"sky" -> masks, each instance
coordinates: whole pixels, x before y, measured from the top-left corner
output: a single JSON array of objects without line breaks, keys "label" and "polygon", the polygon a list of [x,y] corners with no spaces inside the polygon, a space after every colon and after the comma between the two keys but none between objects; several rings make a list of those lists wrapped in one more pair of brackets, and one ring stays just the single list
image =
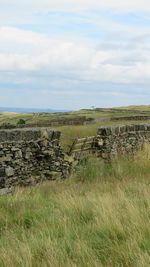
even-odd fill
[{"label": "sky", "polygon": [[81,0],[14,0],[0,0],[0,107],[27,107],[58,109],[75,109],[95,107],[110,107],[143,104],[150,104],[150,0]]}]

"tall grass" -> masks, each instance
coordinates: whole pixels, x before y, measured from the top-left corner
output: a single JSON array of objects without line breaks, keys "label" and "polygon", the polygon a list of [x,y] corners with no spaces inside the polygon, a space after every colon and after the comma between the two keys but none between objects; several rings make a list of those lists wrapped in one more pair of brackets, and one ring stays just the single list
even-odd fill
[{"label": "tall grass", "polygon": [[89,125],[80,125],[62,126],[56,127],[56,129],[61,131],[61,145],[67,150],[69,145],[71,145],[76,138],[80,138],[90,136],[96,136],[98,128],[100,125],[96,123],[97,124]]},{"label": "tall grass", "polygon": [[150,162],[150,151],[148,147],[144,152],[141,152],[132,159],[123,158],[114,160],[111,164],[106,164],[98,159],[91,158],[77,169],[77,174],[73,174],[73,177],[65,181],[52,182],[40,185],[34,188],[24,189],[18,189],[13,196],[0,197],[0,267],[90,267],[150,267]]},{"label": "tall grass", "polygon": [[91,182],[95,180],[98,182],[103,180],[106,181],[113,181],[117,180],[121,181],[126,180],[139,181],[147,179],[147,181],[149,181],[150,175],[150,147],[146,145],[143,151],[138,152],[134,157],[132,156],[123,156],[115,159],[109,162],[106,162],[99,158],[91,157],[87,157],[86,161],[83,161],[83,164],[80,164],[75,170],[75,176],[77,172],[77,178],[81,179],[80,180],[80,181]]}]

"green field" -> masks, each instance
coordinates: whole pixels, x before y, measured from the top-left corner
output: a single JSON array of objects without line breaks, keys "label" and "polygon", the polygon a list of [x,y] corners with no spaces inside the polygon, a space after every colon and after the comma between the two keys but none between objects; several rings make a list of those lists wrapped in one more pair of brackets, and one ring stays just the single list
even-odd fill
[{"label": "green field", "polygon": [[5,123],[9,123],[16,124],[20,118],[24,119],[27,123],[32,123],[40,121],[50,121],[56,119],[56,120],[62,118],[69,118],[77,116],[85,116],[88,118],[95,118],[98,122],[105,121],[105,119],[109,119],[113,117],[124,116],[141,115],[145,114],[146,115],[150,115],[150,106],[128,106],[130,107],[110,108],[102,108],[88,109],[84,109],[77,111],[68,112],[60,113],[43,113],[25,114],[9,113],[5,112],[1,112],[0,115],[0,124]]},{"label": "green field", "polygon": [[52,182],[46,183],[33,188],[23,189],[18,189],[13,196],[4,196],[0,198],[0,267],[7,267],[106,267],[150,267],[150,155],[150,149],[148,146],[145,151],[138,153],[133,159],[122,158],[114,160],[111,164],[105,164],[99,159],[90,158],[87,162],[79,166],[69,180]]},{"label": "green field", "polygon": [[81,116],[86,116],[86,118],[94,118],[96,121],[92,124],[83,125],[59,126],[55,126],[49,127],[58,130],[62,131],[61,142],[62,146],[66,148],[72,143],[75,138],[97,135],[97,129],[101,126],[109,125],[132,124],[146,123],[150,123],[150,120],[137,120],[127,121],[123,119],[119,121],[111,121],[111,118],[119,117],[134,116],[150,116],[150,106],[128,106],[130,107],[111,108],[107,108],[85,109],[77,111],[61,113],[44,113],[26,114],[4,113],[0,113],[0,125],[9,123],[13,124],[17,124],[17,122],[21,119],[25,120],[26,124],[31,123],[45,122],[43,121],[50,122],[51,120],[64,119],[71,118]]}]

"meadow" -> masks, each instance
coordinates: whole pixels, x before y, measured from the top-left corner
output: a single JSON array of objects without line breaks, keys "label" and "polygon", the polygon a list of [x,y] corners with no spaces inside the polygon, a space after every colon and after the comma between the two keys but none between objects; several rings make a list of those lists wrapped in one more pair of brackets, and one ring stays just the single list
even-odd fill
[{"label": "meadow", "polygon": [[0,125],[4,123],[8,123],[15,124],[21,119],[25,120],[27,124],[28,123],[36,123],[36,122],[56,120],[62,118],[69,118],[81,116],[86,116],[86,118],[93,118],[97,121],[96,122],[101,124],[101,123],[105,124],[109,123],[110,118],[131,116],[136,115],[150,115],[150,106],[134,106],[115,108],[101,108],[87,109],[83,109],[75,111],[56,113],[44,113],[46,112],[40,113],[22,113],[4,112],[0,112]]},{"label": "meadow", "polygon": [[78,166],[70,179],[66,180],[60,180],[39,185],[33,188],[18,188],[13,195],[4,196],[0,198],[0,266],[4,267],[111,267],[150,267],[150,160],[150,147],[148,146],[133,157],[116,159],[109,163],[105,163],[98,158],[91,157]]},{"label": "meadow", "polygon": [[[124,117],[131,116],[150,116],[150,106],[128,106],[130,107],[110,108],[106,108],[84,109],[76,111],[60,113],[37,113],[25,114],[1,112],[0,115],[0,125],[4,124],[8,124],[8,123],[16,125],[20,120],[24,120],[28,124],[35,124],[39,122],[49,122],[52,120],[62,119],[64,120],[70,118],[76,118],[80,116],[85,116],[87,119],[92,117],[95,121],[91,124],[79,125],[74,125],[68,126],[70,125],[60,126],[53,126],[49,127],[56,130],[60,130],[62,134],[61,137],[61,143],[64,148],[68,151],[68,146],[72,144],[72,143],[75,138],[79,138],[96,135],[99,127],[107,125],[107,126],[125,124],[129,124],[150,123],[150,119],[145,121],[140,119],[141,120],[125,120]],[[117,117],[121,117],[123,120],[116,121],[110,120]]]}]

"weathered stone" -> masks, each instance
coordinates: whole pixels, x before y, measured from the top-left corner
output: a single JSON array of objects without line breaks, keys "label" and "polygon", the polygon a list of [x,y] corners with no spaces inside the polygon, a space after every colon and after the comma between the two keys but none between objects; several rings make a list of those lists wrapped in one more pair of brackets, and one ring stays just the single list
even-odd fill
[{"label": "weathered stone", "polygon": [[15,153],[15,157],[16,159],[21,158],[22,158],[22,152],[19,148]]},{"label": "weathered stone", "polygon": [[118,155],[119,154],[131,153],[132,154],[136,151],[141,148],[145,142],[150,141],[150,125],[130,125],[124,126],[125,125],[121,126],[111,127],[109,132],[108,127],[102,127],[98,129],[98,133],[95,145],[100,156],[104,158]]},{"label": "weathered stone", "polygon": [[11,151],[15,152],[19,150],[19,148],[14,146],[11,148]]},{"label": "weathered stone", "polygon": [[31,158],[32,154],[32,152],[26,152],[25,157],[25,159],[29,160]]},{"label": "weathered stone", "polygon": [[51,157],[55,155],[55,154],[54,150],[45,150],[44,152],[43,150],[43,155],[47,156],[51,156]]},{"label": "weathered stone", "polygon": [[0,150],[0,157],[4,156],[4,151]]},{"label": "weathered stone", "polygon": [[14,189],[12,188],[4,188],[0,189],[0,196],[8,194],[12,194],[14,191]]},{"label": "weathered stone", "polygon": [[49,136],[48,131],[45,129],[41,129],[41,138],[46,139],[48,140]]},{"label": "weathered stone", "polygon": [[98,146],[103,146],[104,142],[104,141],[101,137],[98,141]]},{"label": "weathered stone", "polygon": [[7,162],[11,162],[12,160],[12,158],[8,155],[6,156],[4,156],[0,158],[0,163]]},{"label": "weathered stone", "polygon": [[9,177],[13,176],[14,174],[14,169],[12,167],[8,166],[5,170],[6,176]]},{"label": "weathered stone", "polygon": [[64,160],[70,164],[74,162],[74,160],[75,160],[73,156],[69,156],[66,154],[64,158]]}]

